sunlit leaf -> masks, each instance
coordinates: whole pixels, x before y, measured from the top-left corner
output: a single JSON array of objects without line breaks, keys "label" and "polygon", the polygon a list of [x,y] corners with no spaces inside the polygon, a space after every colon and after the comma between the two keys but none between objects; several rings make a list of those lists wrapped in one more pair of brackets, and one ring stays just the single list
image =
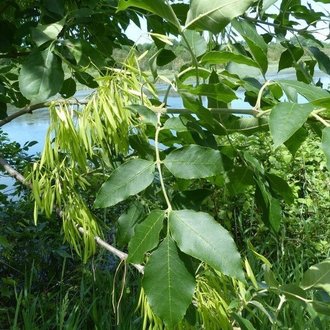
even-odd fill
[{"label": "sunlit leaf", "polygon": [[191,0],[186,22],[185,27],[190,29],[195,28],[195,29],[204,30],[210,31],[214,33],[218,33],[222,31],[227,24],[234,18],[243,14],[255,1],[253,0],[202,0],[204,1],[196,0]]},{"label": "sunlit leaf", "polygon": [[276,105],[272,110],[269,118],[269,122],[270,130],[274,143],[274,147],[276,148],[282,144],[290,138],[306,121],[308,117],[313,110],[314,106],[310,104],[300,104],[283,102]]},{"label": "sunlit leaf", "polygon": [[211,148],[203,147],[196,145],[190,145],[190,146],[179,149],[172,152],[166,157],[164,161],[164,165],[168,168],[173,175],[180,178],[189,179],[204,178],[217,175],[222,172],[222,162],[220,152]]},{"label": "sunlit leaf", "polygon": [[197,212],[190,210],[181,210],[177,211],[171,211],[169,217],[171,232],[181,251],[198,259],[206,263],[225,274],[239,279],[244,281],[244,276],[241,265],[241,259],[234,242],[228,231],[213,219],[211,215],[203,212]]},{"label": "sunlit leaf", "polygon": [[309,101],[311,101],[315,100],[329,97],[329,93],[326,91],[318,87],[298,81],[288,80],[279,80],[281,81],[277,81],[277,82],[283,89],[285,93],[291,93],[290,89],[292,89],[296,91],[296,92],[304,97]]},{"label": "sunlit leaf", "polygon": [[180,257],[179,252],[174,241],[170,237],[166,237],[157,249],[151,255],[145,267],[143,281],[142,283],[150,305],[155,313],[163,320],[170,329],[182,319],[192,299],[195,287],[195,282],[194,278],[187,269],[184,263]]},{"label": "sunlit leaf", "polygon": [[301,283],[301,287],[306,290],[315,289],[321,289],[325,291],[329,294],[330,294],[330,258],[328,258],[323,261],[310,267],[304,274]]},{"label": "sunlit leaf", "polygon": [[50,40],[55,40],[63,28],[64,24],[64,20],[48,25],[38,25],[36,28],[32,29],[32,37],[35,43],[39,46],[46,42]]},{"label": "sunlit leaf", "polygon": [[202,35],[196,31],[192,31],[188,30],[184,32],[185,39],[182,40],[182,44],[187,48],[189,48],[192,50],[196,57],[198,57],[205,53],[207,50],[207,46],[208,46],[206,41]]},{"label": "sunlit leaf", "polygon": [[103,208],[112,206],[124,200],[130,196],[138,193],[143,190],[151,184],[154,178],[154,162],[141,159],[133,159],[115,169],[111,174],[109,178],[101,187],[97,194],[94,206],[97,208]]},{"label": "sunlit leaf", "polygon": [[330,171],[330,127],[327,127],[323,129],[322,134],[322,149],[326,157],[327,162],[327,166]]},{"label": "sunlit leaf", "polygon": [[243,64],[255,67],[259,67],[259,66],[254,60],[249,57],[240,54],[236,54],[232,52],[222,51],[212,51],[207,53],[201,58],[201,62],[203,63],[210,64],[224,64],[230,62],[234,62],[239,64]]},{"label": "sunlit leaf", "polygon": [[30,54],[23,63],[19,76],[19,84],[21,93],[28,99],[35,103],[46,101],[50,97],[59,92],[62,86],[64,79],[64,74],[60,58],[51,51],[50,47],[43,51],[36,51]]}]

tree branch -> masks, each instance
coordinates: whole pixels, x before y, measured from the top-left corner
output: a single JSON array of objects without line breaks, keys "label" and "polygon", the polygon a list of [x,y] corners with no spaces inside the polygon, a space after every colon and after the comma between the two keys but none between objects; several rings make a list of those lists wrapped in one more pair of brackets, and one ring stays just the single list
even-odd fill
[{"label": "tree branch", "polygon": [[[2,165],[7,173],[16,180],[26,186],[30,188],[32,187],[30,183],[26,181],[25,177],[8,164],[8,162],[4,159],[0,157],[0,165]],[[99,237],[97,236],[93,238],[97,244],[118,257],[118,258],[122,260],[126,260],[128,256],[128,254],[114,247],[103,240]],[[142,275],[144,272],[144,268],[145,267],[140,264],[132,264]],[[89,235],[88,234],[85,229],[81,228],[83,227],[78,227],[79,232],[85,235]],[[56,209],[56,213],[60,216],[61,216],[61,211],[60,209]]]},{"label": "tree branch", "polygon": [[[50,102],[42,102],[44,103],[40,103],[32,105],[27,106],[16,112],[4,118],[5,119],[0,120],[0,127],[1,127],[6,124],[17,118],[26,114],[32,114],[33,111],[40,109],[50,107],[48,106],[52,103]],[[84,105],[88,102],[87,101],[69,100],[57,100],[59,101],[55,101],[55,103],[65,103],[71,105]]]}]

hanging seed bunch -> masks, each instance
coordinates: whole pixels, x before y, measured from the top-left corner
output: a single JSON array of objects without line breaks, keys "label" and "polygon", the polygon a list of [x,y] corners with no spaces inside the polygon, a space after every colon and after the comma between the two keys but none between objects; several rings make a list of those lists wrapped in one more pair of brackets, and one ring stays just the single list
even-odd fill
[{"label": "hanging seed bunch", "polygon": [[[88,174],[92,171],[98,171],[102,173],[113,167],[113,159],[120,154],[125,155],[128,151],[129,132],[135,127],[136,121],[133,113],[128,110],[127,106],[133,104],[150,103],[142,91],[144,80],[137,66],[137,61],[134,56],[130,56],[122,69],[109,69],[108,74],[98,79],[99,87],[92,95],[86,106],[72,106],[72,102],[52,102],[49,107],[50,113],[50,125],[46,137],[45,146],[39,163],[35,164],[30,178],[33,188],[33,193],[35,201],[35,222],[39,212],[44,212],[49,218],[55,209],[61,210],[64,232],[65,237],[85,260],[95,250],[93,237],[99,236],[100,231],[95,218],[90,211],[81,195],[90,186]],[[81,239],[81,235],[78,231],[78,226],[82,226],[87,234]]]}]

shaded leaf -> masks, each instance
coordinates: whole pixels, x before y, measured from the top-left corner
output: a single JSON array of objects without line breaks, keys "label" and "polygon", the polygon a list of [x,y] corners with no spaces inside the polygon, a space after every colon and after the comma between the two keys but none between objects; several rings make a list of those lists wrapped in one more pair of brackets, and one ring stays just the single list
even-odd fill
[{"label": "shaded leaf", "polygon": [[169,217],[171,232],[181,251],[198,259],[208,264],[217,270],[222,272],[227,275],[237,278],[244,281],[244,276],[241,265],[241,260],[234,241],[228,231],[213,219],[209,214],[201,212],[197,212],[190,210],[181,210],[177,211],[171,211]]},{"label": "shaded leaf", "polygon": [[117,228],[117,234],[116,236],[118,244],[122,246],[127,245],[134,234],[134,228],[138,221],[142,218],[144,214],[144,210],[143,206],[139,203],[134,202],[131,206],[130,206],[128,210],[119,217],[117,223],[118,223]]},{"label": "shaded leaf", "polygon": [[134,234],[129,244],[128,249],[128,262],[135,263],[139,263],[143,262],[145,253],[151,250],[157,246],[159,241],[159,235],[161,230],[163,226],[163,222],[165,215],[165,211],[159,210],[154,210],[148,215],[146,219],[136,226],[134,230]]},{"label": "shaded leaf", "polygon": [[276,105],[272,110],[269,118],[269,122],[270,130],[274,143],[274,147],[276,148],[282,144],[290,138],[306,121],[311,112],[313,111],[314,107],[312,104],[300,104],[283,102]]},{"label": "shaded leaf", "polygon": [[88,87],[93,88],[97,88],[98,87],[98,83],[93,79],[95,78],[86,72],[80,72],[76,71],[75,73],[74,71],[74,77],[82,84],[87,86]]},{"label": "shaded leaf", "polygon": [[295,156],[296,153],[305,140],[307,139],[308,135],[308,131],[303,127],[302,127],[296,131],[288,140],[284,143],[285,145],[293,156]]},{"label": "shaded leaf", "polygon": [[327,316],[329,316],[330,314],[330,303],[327,303],[313,300],[312,303],[313,308],[319,313],[323,314]]},{"label": "shaded leaf", "polygon": [[268,47],[261,35],[259,34],[254,25],[246,21],[242,20],[235,20],[232,24],[235,29],[239,32],[246,42],[248,46],[255,61],[257,62],[262,73],[265,74],[267,70],[268,66],[268,60],[267,53]]},{"label": "shaded leaf", "polygon": [[0,120],[1,120],[7,117],[7,104],[4,102],[0,102]]},{"label": "shaded leaf", "polygon": [[321,71],[325,72],[326,74],[330,74],[330,59],[328,55],[327,55],[318,48],[316,47],[309,47],[310,52],[311,51],[318,63],[318,65]]},{"label": "shaded leaf", "polygon": [[176,55],[170,50],[162,48],[157,57],[156,64],[159,66],[163,66],[171,62],[172,61],[176,58]]},{"label": "shaded leaf", "polygon": [[270,196],[269,203],[269,222],[272,228],[277,232],[279,231],[281,222],[281,208],[279,200],[275,198],[271,197]]},{"label": "shaded leaf", "polygon": [[289,204],[293,203],[294,199],[294,196],[292,190],[286,181],[280,177],[274,174],[268,173],[266,176],[272,190],[274,191],[285,200],[285,202]]},{"label": "shaded leaf", "polygon": [[220,152],[211,148],[203,147],[196,145],[190,145],[190,146],[179,149],[172,152],[164,159],[164,164],[169,170],[173,175],[179,178],[189,179],[204,178],[217,175],[221,172],[223,168],[222,163]]},{"label": "shaded leaf", "polygon": [[60,94],[65,98],[69,98],[73,96],[76,92],[76,83],[74,79],[73,78],[69,78],[65,80],[64,81],[62,87],[60,91]]},{"label": "shaded leaf", "polygon": [[132,159],[116,168],[111,174],[108,180],[104,182],[97,194],[94,206],[97,208],[103,208],[112,206],[124,200],[130,196],[134,195],[143,190],[151,184],[154,178],[154,162],[141,159]]},{"label": "shaded leaf", "polygon": [[175,243],[171,237],[166,237],[156,250],[152,253],[145,267],[142,284],[148,299],[148,301],[154,312],[162,319],[163,319],[168,327],[172,327],[180,321],[184,316],[188,307],[191,303],[195,287],[195,282],[194,277],[190,274],[181,258]]},{"label": "shaded leaf", "polygon": [[233,313],[233,317],[240,327],[241,330],[255,330],[254,326],[252,324],[249,320],[244,318],[238,314],[237,313]]},{"label": "shaded leaf", "polygon": [[307,299],[307,297],[306,293],[302,288],[297,285],[293,284],[284,284],[286,285],[281,285],[280,288],[281,292],[285,295],[287,299],[295,300],[297,301],[304,302],[305,299]]},{"label": "shaded leaf", "polygon": [[244,192],[247,187],[254,184],[253,175],[254,173],[247,167],[235,167],[234,169],[228,172],[227,173],[230,182],[227,185],[229,191],[231,195],[236,195]]},{"label": "shaded leaf", "polygon": [[294,67],[295,63],[303,56],[304,52],[303,48],[294,46],[289,44],[288,49],[287,49],[281,54],[278,66],[278,71],[285,69],[285,68]]}]

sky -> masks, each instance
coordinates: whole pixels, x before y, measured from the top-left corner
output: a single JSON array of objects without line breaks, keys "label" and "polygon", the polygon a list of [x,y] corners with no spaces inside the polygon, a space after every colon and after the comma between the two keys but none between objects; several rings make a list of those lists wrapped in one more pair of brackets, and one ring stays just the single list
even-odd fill
[{"label": "sky", "polygon": [[[151,38],[148,36],[146,22],[143,18],[141,21],[141,29],[133,23],[131,23],[126,31],[127,36],[132,40],[139,44],[151,42]],[[315,1],[302,0],[302,5],[307,5],[309,2],[315,11],[325,12],[323,13],[330,15],[330,4],[326,4],[314,2]],[[325,23],[319,23],[318,28],[325,28],[315,35],[317,39],[324,41],[330,33],[329,28],[330,20],[329,24]],[[277,1],[273,7],[276,13],[275,6],[279,6],[280,1]],[[270,9],[266,12],[271,12],[271,7]]]}]

